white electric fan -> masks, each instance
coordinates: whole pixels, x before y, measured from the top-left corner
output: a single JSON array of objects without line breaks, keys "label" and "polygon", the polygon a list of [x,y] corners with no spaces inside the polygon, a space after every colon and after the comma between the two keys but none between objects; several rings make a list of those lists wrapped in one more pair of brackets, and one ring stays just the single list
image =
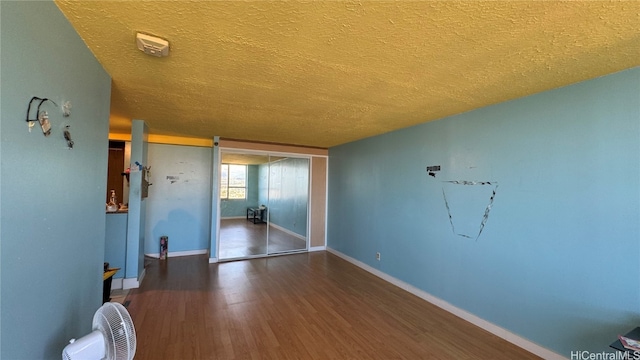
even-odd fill
[{"label": "white electric fan", "polygon": [[96,311],[93,318],[93,331],[89,334],[77,340],[73,339],[70,342],[63,350],[62,355],[62,360],[94,359],[99,360],[103,359],[110,360],[129,360],[133,359],[136,349],[136,336],[133,322],[128,312],[125,307],[118,303],[112,302],[107,302]]}]

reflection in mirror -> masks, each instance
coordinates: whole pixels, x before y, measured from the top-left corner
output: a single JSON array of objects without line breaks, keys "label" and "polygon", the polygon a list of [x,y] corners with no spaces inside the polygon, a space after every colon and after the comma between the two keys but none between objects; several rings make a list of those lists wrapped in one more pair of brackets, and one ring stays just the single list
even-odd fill
[{"label": "reflection in mirror", "polygon": [[305,158],[289,158],[270,159],[268,168],[261,172],[260,180],[264,178],[263,173],[268,174],[268,190],[260,193],[267,193],[269,206],[268,219],[268,253],[272,254],[307,249],[307,219],[309,172],[309,160]]},{"label": "reflection in mirror", "polygon": [[279,156],[270,156],[266,154],[251,154],[234,151],[221,151],[220,186],[220,213],[219,260],[226,260],[247,258],[307,249],[307,210],[309,194],[309,160],[305,158],[290,158]]},{"label": "reflection in mirror", "polygon": [[267,233],[266,220],[259,211],[258,169],[263,164],[268,164],[268,156],[264,155],[246,154],[225,151],[221,153],[220,186],[220,222],[219,255],[220,260],[250,257],[267,254]]}]

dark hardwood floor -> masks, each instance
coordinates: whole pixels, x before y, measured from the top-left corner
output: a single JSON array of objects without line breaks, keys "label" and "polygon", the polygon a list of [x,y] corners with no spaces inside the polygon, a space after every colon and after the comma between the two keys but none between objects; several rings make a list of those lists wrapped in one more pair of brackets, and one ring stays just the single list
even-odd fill
[{"label": "dark hardwood floor", "polygon": [[283,231],[273,226],[269,226],[269,230],[267,234],[267,223],[259,223],[255,224],[243,218],[241,219],[221,219],[220,224],[220,245],[219,256],[220,260],[231,259],[293,251],[306,249],[306,241]]},{"label": "dark hardwood floor", "polygon": [[332,254],[322,251],[209,265],[207,255],[147,260],[146,275],[140,288],[132,290],[127,297],[128,307],[136,328],[138,345],[135,359],[426,359],[533,359],[537,357],[380,279]]}]

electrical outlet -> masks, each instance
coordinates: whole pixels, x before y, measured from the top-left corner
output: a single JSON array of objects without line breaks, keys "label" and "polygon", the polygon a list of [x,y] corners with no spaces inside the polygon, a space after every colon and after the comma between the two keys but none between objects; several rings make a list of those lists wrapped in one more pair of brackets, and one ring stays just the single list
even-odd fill
[{"label": "electrical outlet", "polygon": [[376,252],[376,260],[380,261],[381,255],[380,257],[380,252]]}]

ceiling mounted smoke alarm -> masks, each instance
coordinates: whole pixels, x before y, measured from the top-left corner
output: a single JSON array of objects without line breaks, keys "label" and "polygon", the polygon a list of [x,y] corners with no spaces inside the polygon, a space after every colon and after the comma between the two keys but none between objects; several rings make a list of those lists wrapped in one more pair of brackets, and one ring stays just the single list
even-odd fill
[{"label": "ceiling mounted smoke alarm", "polygon": [[138,49],[149,55],[160,57],[164,57],[168,56],[169,52],[169,42],[163,39],[157,37],[144,34],[138,32],[136,36],[136,41]]}]

